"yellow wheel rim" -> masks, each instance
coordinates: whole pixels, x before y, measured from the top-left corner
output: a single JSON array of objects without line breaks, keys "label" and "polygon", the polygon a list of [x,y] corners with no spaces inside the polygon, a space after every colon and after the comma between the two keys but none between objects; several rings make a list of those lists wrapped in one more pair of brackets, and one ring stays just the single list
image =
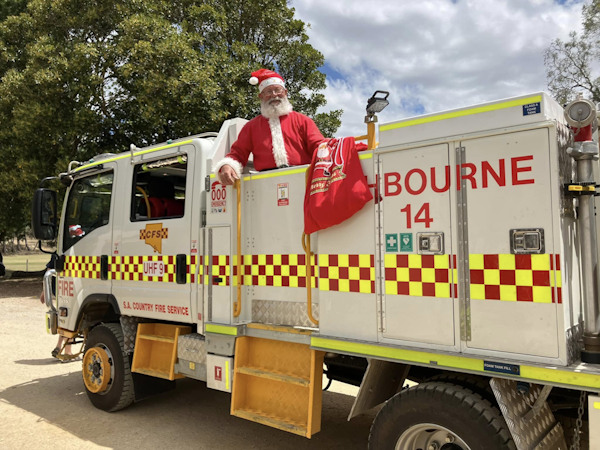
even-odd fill
[{"label": "yellow wheel rim", "polygon": [[82,372],[85,385],[88,390],[93,393],[101,393],[105,391],[109,383],[111,376],[111,368],[108,355],[106,351],[99,347],[94,347],[87,350],[83,358],[83,367]]}]

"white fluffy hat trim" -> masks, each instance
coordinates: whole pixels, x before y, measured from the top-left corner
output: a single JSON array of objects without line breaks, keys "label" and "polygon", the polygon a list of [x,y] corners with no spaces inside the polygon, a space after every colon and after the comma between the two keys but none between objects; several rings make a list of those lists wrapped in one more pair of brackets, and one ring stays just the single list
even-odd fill
[{"label": "white fluffy hat trim", "polygon": [[285,82],[280,78],[272,77],[264,80],[259,84],[259,93],[263,91],[266,87],[273,85],[279,85],[283,87],[285,87]]}]

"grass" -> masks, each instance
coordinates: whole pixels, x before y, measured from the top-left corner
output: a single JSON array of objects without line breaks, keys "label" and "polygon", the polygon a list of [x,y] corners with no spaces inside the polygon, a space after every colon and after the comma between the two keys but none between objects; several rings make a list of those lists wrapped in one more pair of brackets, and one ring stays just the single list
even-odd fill
[{"label": "grass", "polygon": [[41,253],[34,253],[31,254],[3,255],[3,262],[8,272],[9,271],[39,271],[45,269],[46,265],[50,259],[50,255]]}]

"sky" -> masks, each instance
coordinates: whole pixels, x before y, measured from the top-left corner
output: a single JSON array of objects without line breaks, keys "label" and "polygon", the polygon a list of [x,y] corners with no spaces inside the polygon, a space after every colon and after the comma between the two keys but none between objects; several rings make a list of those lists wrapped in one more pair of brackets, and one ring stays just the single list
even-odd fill
[{"label": "sky", "polygon": [[390,105],[378,115],[380,124],[418,115],[438,112],[547,90],[543,53],[556,38],[567,39],[570,31],[581,31],[581,14],[582,0],[291,0],[289,5],[295,9],[295,17],[308,24],[309,43],[324,55],[325,63],[321,70],[327,75],[326,106],[318,112],[343,109],[342,124],[336,135],[343,136],[366,134],[364,119],[367,100],[376,90],[388,91]]}]

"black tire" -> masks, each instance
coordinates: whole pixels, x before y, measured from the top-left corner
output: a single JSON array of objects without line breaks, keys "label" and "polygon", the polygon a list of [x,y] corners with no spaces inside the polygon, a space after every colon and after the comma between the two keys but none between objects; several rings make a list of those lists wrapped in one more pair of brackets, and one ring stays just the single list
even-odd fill
[{"label": "black tire", "polygon": [[84,384],[89,399],[96,408],[110,412],[118,411],[127,407],[134,401],[134,386],[128,357],[124,354],[123,335],[120,324],[112,323],[105,323],[97,326],[91,330],[88,336],[85,348],[83,374],[84,378],[93,370],[90,366],[86,367],[86,356],[89,350],[96,351],[103,351],[108,357],[108,365],[100,368],[108,379],[107,386],[97,393],[90,391],[84,379]]},{"label": "black tire", "polygon": [[449,450],[512,450],[516,448],[506,424],[499,410],[479,395],[466,388],[442,382],[427,382],[402,391],[387,401],[377,415],[371,428],[369,439],[369,449],[382,450],[399,448],[406,450],[427,449],[435,441],[440,449]]},{"label": "black tire", "polygon": [[435,376],[427,380],[427,382],[442,382],[459,386],[464,387],[479,395],[486,400],[488,400],[491,404],[495,404],[496,400],[490,384],[490,378],[486,377],[468,374],[464,374],[457,372],[447,372]]}]

